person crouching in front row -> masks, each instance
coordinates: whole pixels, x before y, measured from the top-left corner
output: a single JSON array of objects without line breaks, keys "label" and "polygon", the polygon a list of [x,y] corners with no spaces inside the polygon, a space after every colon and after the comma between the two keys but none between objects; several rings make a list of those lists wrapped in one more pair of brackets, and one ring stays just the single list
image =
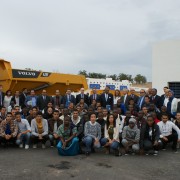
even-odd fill
[{"label": "person crouching in front row", "polygon": [[[134,153],[133,154],[138,152],[139,150],[139,146],[140,134],[140,130],[137,128],[136,121],[134,118],[130,118],[129,123],[129,125],[124,127],[122,135],[122,144],[125,148],[125,155],[128,155],[129,153],[130,152]],[[132,147],[132,151],[130,151],[130,147],[131,149]]]},{"label": "person crouching in front row", "polygon": [[60,140],[57,146],[58,151],[59,155],[66,156],[73,156],[79,154],[79,140],[77,136],[76,138],[77,132],[77,127],[71,128],[70,116],[65,116],[63,124],[59,127],[57,132],[60,138]]},{"label": "person crouching in front row", "polygon": [[82,140],[86,147],[85,150],[86,148],[85,152],[86,150],[86,156],[88,156],[93,150],[94,152],[94,148],[100,148],[101,131],[101,125],[97,122],[96,121],[96,114],[94,113],[93,112],[90,116],[90,121],[89,121],[85,123],[84,132],[84,136],[83,140]]},{"label": "person crouching in front row", "polygon": [[42,147],[43,149],[45,148],[45,144],[48,139],[49,139],[48,132],[48,123],[46,119],[43,119],[43,117],[42,112],[38,112],[36,115],[36,118],[31,121],[31,126],[32,138],[33,148],[37,148],[37,144],[40,142],[42,143]]},{"label": "person crouching in front row", "polygon": [[141,154],[143,154],[145,150],[145,154],[148,155],[150,154],[148,153],[155,155],[159,154],[158,153],[159,148],[161,144],[159,140],[160,140],[160,133],[159,126],[156,124],[154,119],[153,116],[148,116],[147,119],[147,123],[141,128],[140,143],[140,149]]},{"label": "person crouching in front row", "polygon": [[14,121],[13,119],[12,121],[12,113],[8,112],[6,116],[6,119],[1,122],[0,127],[0,143],[1,143],[5,146],[8,144],[6,143],[11,143],[15,144],[16,139],[18,131],[18,128],[15,122]]},{"label": "person crouching in front row", "polygon": [[63,124],[63,122],[60,118],[59,120],[59,112],[58,110],[54,110],[53,114],[53,118],[52,118],[48,120],[49,134],[49,139],[51,144],[51,148],[52,146],[53,148],[55,143],[57,145],[59,141],[59,136],[57,132],[58,129],[61,124]]},{"label": "person crouching in front row", "polygon": [[17,137],[16,144],[19,145],[20,148],[23,148],[24,143],[25,145],[25,149],[29,149],[29,146],[31,134],[30,131],[31,133],[31,128],[27,120],[26,119],[22,119],[21,117],[21,113],[20,112],[16,112],[15,117],[15,121],[18,127],[18,133]]},{"label": "person crouching in front row", "polygon": [[105,126],[104,132],[105,136],[106,137],[101,140],[101,145],[105,147],[106,149],[106,154],[109,154],[110,150],[111,149],[115,151],[115,156],[119,156],[119,129],[120,128],[116,127],[116,122],[113,115],[112,114],[108,116],[106,125]]}]

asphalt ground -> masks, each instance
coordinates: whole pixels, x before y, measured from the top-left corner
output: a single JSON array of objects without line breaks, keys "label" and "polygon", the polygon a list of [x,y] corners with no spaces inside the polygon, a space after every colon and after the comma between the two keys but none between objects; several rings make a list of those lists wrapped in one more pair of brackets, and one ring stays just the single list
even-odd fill
[{"label": "asphalt ground", "polygon": [[20,149],[16,147],[10,147],[6,148],[0,148],[0,180],[9,180],[13,179],[22,180],[54,180],[58,179],[69,180],[114,180],[118,179],[133,180],[180,180],[180,149],[178,154],[174,154],[169,148],[167,151],[161,151],[158,156],[146,156],[134,155],[115,157],[113,154],[107,155],[104,154],[103,150],[94,153],[87,157],[83,154],[81,155],[70,157],[65,157],[59,156],[56,148],[52,148],[40,149],[42,148],[34,149],[30,148],[29,150]]}]

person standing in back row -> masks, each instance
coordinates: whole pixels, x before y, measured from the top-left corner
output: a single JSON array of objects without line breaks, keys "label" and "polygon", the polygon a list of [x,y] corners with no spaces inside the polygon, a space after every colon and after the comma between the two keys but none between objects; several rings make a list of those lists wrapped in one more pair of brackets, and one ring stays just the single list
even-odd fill
[{"label": "person standing in back row", "polygon": [[84,94],[84,88],[81,88],[80,91],[80,95],[79,93],[76,97],[76,104],[77,104],[82,100],[80,99],[84,99],[84,101],[88,106],[89,104],[89,99],[88,95]]},{"label": "person standing in back row", "polygon": [[101,104],[103,108],[105,108],[109,111],[113,109],[114,102],[113,97],[113,95],[108,91],[110,91],[110,87],[108,86],[106,86],[105,91],[102,95],[101,93],[100,100]]},{"label": "person standing in back row", "polygon": [[4,86],[0,85],[0,107],[4,106],[3,105],[4,98],[5,94],[3,92],[3,87]]},{"label": "person standing in back row", "polygon": [[71,102],[72,103],[73,103],[74,106],[76,104],[76,100],[74,96],[74,95],[71,94],[71,89],[67,89],[66,94],[63,98],[62,100],[62,104],[63,104],[65,108],[68,108]]},{"label": "person standing in back row", "polygon": [[48,95],[47,97],[47,93],[45,89],[42,91],[42,95],[40,95],[37,99],[37,106],[40,108],[38,109],[42,111],[45,107],[47,107],[47,105],[50,101],[51,103],[51,99]]},{"label": "person standing in back row", "polygon": [[97,93],[97,92],[96,88],[93,88],[92,90],[93,94],[91,95],[90,96],[89,101],[89,105],[91,105],[94,99],[97,103],[99,101],[100,97]]}]

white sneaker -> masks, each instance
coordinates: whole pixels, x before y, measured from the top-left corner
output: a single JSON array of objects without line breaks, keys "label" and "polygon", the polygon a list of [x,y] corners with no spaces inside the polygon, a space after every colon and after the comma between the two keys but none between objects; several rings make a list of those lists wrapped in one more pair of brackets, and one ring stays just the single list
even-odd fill
[{"label": "white sneaker", "polygon": [[42,144],[42,149],[45,149],[46,148],[45,144]]},{"label": "white sneaker", "polygon": [[29,145],[25,145],[25,149],[29,149]]},{"label": "white sneaker", "polygon": [[33,149],[36,149],[37,148],[37,144],[34,144],[33,147]]},{"label": "white sneaker", "polygon": [[19,148],[23,148],[23,144],[21,144],[20,143]]}]

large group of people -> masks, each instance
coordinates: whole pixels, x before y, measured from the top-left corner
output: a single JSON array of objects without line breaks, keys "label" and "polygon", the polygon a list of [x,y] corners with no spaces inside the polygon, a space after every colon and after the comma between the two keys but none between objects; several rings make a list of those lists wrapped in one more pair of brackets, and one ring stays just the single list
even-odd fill
[{"label": "large group of people", "polygon": [[132,154],[136,154],[157,155],[160,150],[165,150],[168,144],[172,144],[172,149],[176,154],[180,146],[180,103],[174,96],[174,92],[167,87],[164,87],[164,94],[161,96],[157,95],[157,89],[151,88],[147,91],[141,89],[138,96],[134,89],[125,89],[121,92],[115,89],[114,95],[110,93],[110,88],[107,86],[102,94],[97,94],[97,90],[94,88],[90,96],[84,92],[84,88],[81,88],[80,93],[75,97],[68,88],[64,96],[62,96],[59,90],[55,90],[55,96],[49,96],[44,88],[41,95],[36,95],[35,89],[29,91],[25,88],[21,91],[16,91],[14,95],[9,89],[5,94],[3,91],[3,86],[0,84],[0,143],[3,148],[11,144],[17,145],[21,148],[29,149],[31,144],[33,148],[39,147],[38,144],[41,144],[42,148],[46,148],[46,142],[49,141],[51,147],[57,147],[59,155],[70,156],[85,153],[87,156],[96,151],[97,148],[103,147],[106,154],[112,153],[116,156],[121,156],[123,151],[125,155]]}]

